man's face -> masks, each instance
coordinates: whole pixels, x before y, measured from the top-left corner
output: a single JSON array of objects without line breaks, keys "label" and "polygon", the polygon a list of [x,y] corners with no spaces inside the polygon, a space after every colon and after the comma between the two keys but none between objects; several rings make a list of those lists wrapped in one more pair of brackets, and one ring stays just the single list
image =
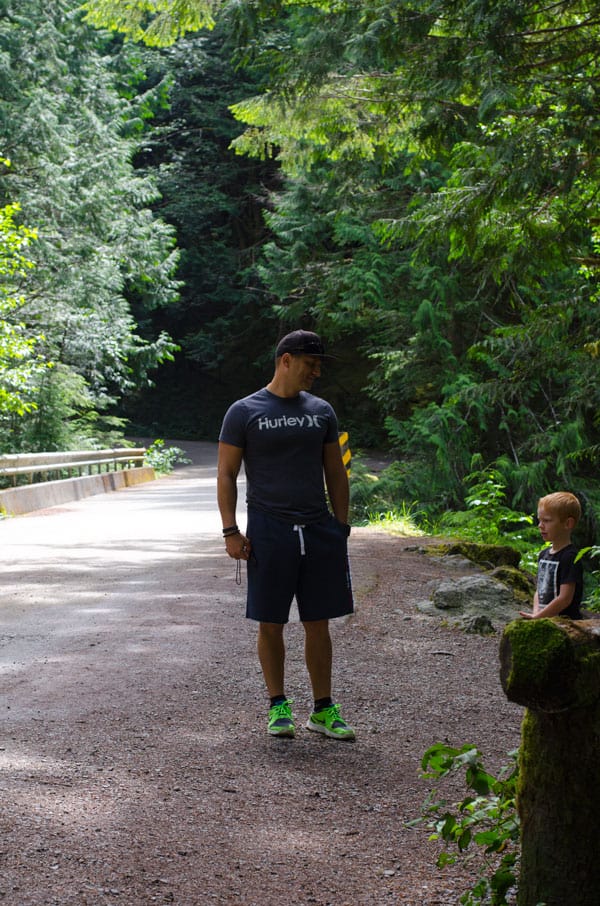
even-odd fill
[{"label": "man's face", "polygon": [[294,378],[299,390],[304,390],[309,391],[312,387],[313,383],[321,374],[321,366],[322,362],[320,357],[306,354],[300,354],[296,355],[290,355],[289,374]]}]

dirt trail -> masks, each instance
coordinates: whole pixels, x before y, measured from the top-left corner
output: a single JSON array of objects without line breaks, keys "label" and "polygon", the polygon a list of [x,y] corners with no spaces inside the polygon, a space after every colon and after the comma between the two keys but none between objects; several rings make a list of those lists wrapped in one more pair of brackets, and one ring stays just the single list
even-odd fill
[{"label": "dirt trail", "polygon": [[[271,739],[265,735],[266,703],[255,655],[255,629],[244,618],[244,587],[236,587],[234,565],[224,556],[214,504],[214,446],[191,444],[195,464],[155,483],[0,523],[2,602],[0,609],[0,901],[15,906],[143,906],[147,904],[276,906],[289,903],[345,906],[449,906],[458,902],[466,880],[460,867],[439,872],[425,830],[405,827],[417,815],[428,788],[419,776],[420,755],[434,741],[477,742],[492,769],[518,744],[521,711],[505,700],[498,679],[497,639],[466,635],[421,618],[413,607],[429,581],[444,575],[444,566],[411,549],[415,541],[364,529],[352,531],[351,556],[358,610],[354,618],[334,623],[335,694],[357,731],[356,743],[340,743],[300,729],[295,741]],[[300,725],[310,709],[309,687],[302,660],[302,628],[294,622],[288,628],[288,687]]]}]

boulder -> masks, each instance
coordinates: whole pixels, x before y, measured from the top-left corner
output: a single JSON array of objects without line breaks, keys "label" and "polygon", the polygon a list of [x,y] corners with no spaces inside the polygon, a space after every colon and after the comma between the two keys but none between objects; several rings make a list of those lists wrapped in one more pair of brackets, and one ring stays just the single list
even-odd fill
[{"label": "boulder", "polygon": [[518,567],[521,559],[518,551],[508,545],[487,544],[463,541],[453,541],[447,543],[437,544],[426,548],[427,553],[434,556],[460,556],[490,570],[499,566]]},{"label": "boulder", "polygon": [[[511,590],[503,583],[486,575],[475,575],[452,580],[445,580],[438,584],[432,593],[430,600],[417,603],[417,607],[420,612],[430,616],[442,617],[472,632],[480,631],[487,633],[503,626],[517,617],[521,605]],[[486,618],[478,622],[479,617]]]},{"label": "boulder", "polygon": [[535,578],[530,574],[520,569],[508,566],[498,566],[488,574],[510,588],[521,607],[520,609],[531,609],[536,586]]}]

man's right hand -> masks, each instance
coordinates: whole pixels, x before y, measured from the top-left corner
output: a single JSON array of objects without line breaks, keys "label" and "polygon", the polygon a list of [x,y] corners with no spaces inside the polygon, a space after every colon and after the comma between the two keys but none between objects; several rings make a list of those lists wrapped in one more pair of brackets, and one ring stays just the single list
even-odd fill
[{"label": "man's right hand", "polygon": [[251,547],[249,539],[240,532],[236,534],[227,536],[225,539],[225,543],[227,554],[232,558],[238,560],[248,560],[250,555]]}]

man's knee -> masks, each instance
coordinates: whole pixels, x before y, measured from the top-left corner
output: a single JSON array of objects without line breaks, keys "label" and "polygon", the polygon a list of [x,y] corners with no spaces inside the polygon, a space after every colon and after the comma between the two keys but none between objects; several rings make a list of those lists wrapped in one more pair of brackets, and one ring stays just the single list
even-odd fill
[{"label": "man's knee", "polygon": [[316,621],[309,621],[303,622],[303,627],[307,637],[316,639],[329,637],[329,620],[318,620]]},{"label": "man's knee", "polygon": [[285,626],[285,624],[266,622],[259,622],[259,633],[263,638],[271,640],[277,640],[282,637]]}]

